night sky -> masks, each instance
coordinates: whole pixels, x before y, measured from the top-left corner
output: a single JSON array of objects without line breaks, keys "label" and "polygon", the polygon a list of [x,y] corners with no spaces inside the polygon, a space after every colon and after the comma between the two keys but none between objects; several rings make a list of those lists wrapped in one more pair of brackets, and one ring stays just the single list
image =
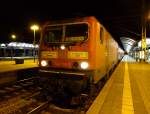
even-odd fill
[{"label": "night sky", "polygon": [[[0,43],[3,42],[9,42],[11,41],[10,36],[13,32],[14,33],[18,36],[17,37],[16,41],[32,43],[33,39],[33,31],[30,30],[30,25],[34,23],[41,25],[46,21],[50,20],[66,18],[80,16],[90,16],[88,15],[94,16],[103,24],[119,43],[119,41],[120,36],[125,36],[130,37],[134,39],[139,40],[140,38],[141,37],[136,34],[141,34],[141,18],[143,14],[142,13],[142,0],[94,0],[96,1],[90,0],[85,0],[87,1],[79,0],[72,0],[68,1],[62,0],[29,0],[31,1],[25,0],[4,0],[6,1],[1,1],[0,6]],[[149,0],[145,0],[146,4],[146,10],[148,9],[149,5]],[[36,35],[38,41],[40,34],[38,31]]]}]

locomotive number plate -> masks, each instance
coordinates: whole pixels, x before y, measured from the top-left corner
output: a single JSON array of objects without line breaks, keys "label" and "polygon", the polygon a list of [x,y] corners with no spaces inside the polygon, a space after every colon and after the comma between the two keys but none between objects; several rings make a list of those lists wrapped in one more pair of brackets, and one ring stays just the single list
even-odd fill
[{"label": "locomotive number plate", "polygon": [[58,58],[58,53],[54,51],[42,51],[41,56],[44,58]]},{"label": "locomotive number plate", "polygon": [[88,52],[75,52],[69,51],[68,54],[68,58],[71,59],[88,59]]}]

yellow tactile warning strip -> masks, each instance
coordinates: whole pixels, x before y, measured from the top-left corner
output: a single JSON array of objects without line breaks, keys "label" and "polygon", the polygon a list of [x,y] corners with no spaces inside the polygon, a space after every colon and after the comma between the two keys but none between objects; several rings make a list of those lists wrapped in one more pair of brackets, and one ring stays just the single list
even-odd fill
[{"label": "yellow tactile warning strip", "polygon": [[122,107],[122,114],[134,114],[134,111],[133,102],[131,88],[130,81],[128,69],[128,65],[129,64],[125,63],[125,67],[124,80],[123,94]]}]

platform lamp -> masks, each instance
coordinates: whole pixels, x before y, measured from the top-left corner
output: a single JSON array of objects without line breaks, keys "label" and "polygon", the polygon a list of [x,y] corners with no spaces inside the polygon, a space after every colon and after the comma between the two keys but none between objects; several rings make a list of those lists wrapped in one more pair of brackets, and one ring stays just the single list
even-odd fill
[{"label": "platform lamp", "polygon": [[35,61],[35,50],[36,52],[35,47],[36,42],[35,37],[35,33],[38,29],[39,31],[39,26],[35,24],[31,26],[30,29],[33,30],[34,34],[34,38],[33,43],[34,49],[33,53],[34,52],[33,54],[34,58],[34,63]]},{"label": "platform lamp", "polygon": [[[11,38],[14,42],[16,39],[16,35],[15,34],[11,34]],[[13,59],[13,46],[11,49],[11,59]]]},{"label": "platform lamp", "polygon": [[14,34],[12,34],[11,37],[13,40],[16,40],[16,35]]}]

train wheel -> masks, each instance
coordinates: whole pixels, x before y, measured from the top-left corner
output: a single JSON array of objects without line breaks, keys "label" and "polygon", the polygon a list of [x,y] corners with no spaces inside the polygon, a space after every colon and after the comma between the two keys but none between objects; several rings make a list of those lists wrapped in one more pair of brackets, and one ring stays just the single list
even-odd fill
[{"label": "train wheel", "polygon": [[107,81],[109,79],[110,75],[110,73],[108,71],[104,77],[104,80]]},{"label": "train wheel", "polygon": [[95,84],[91,84],[90,91],[90,96],[93,97],[94,97],[97,90],[97,88]]},{"label": "train wheel", "polygon": [[95,96],[95,95],[97,88],[95,83],[94,85],[94,81],[92,76],[91,75],[88,82],[88,86],[89,94],[91,97]]}]

